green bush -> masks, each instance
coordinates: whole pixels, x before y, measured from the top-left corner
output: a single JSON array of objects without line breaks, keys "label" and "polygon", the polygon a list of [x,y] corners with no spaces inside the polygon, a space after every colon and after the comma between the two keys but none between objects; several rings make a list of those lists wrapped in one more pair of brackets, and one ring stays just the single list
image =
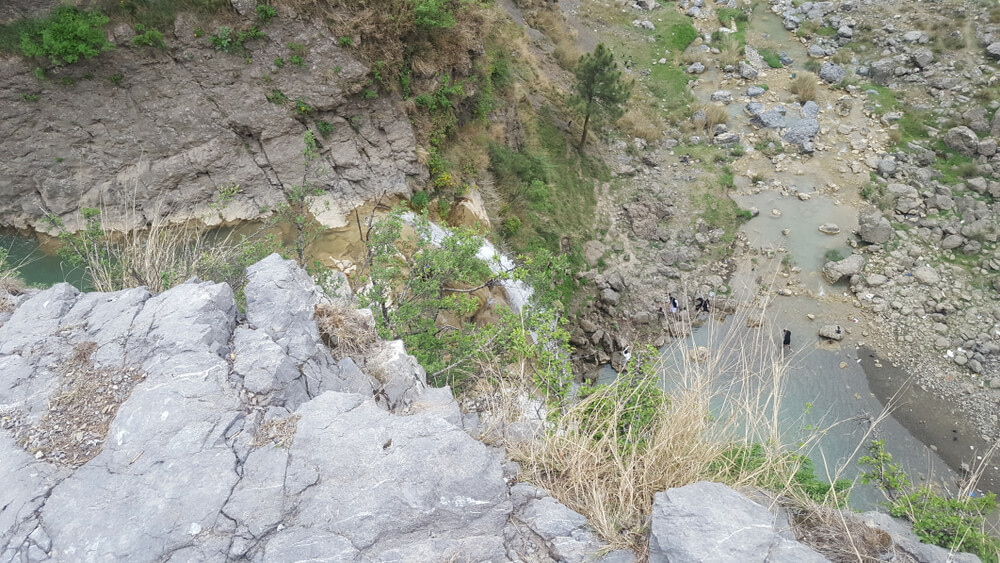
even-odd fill
[{"label": "green bush", "polygon": [[280,90],[276,89],[272,89],[270,93],[266,94],[266,99],[270,102],[277,105],[281,105],[285,103],[289,100],[287,96]]},{"label": "green bush", "polygon": [[456,22],[455,17],[447,7],[449,0],[415,0],[413,7],[414,11],[415,23],[417,27],[426,30],[444,29],[453,27]]},{"label": "green bush", "polygon": [[428,205],[430,201],[430,197],[428,193],[424,191],[419,191],[414,194],[410,202],[413,208],[419,211],[424,209]]},{"label": "green bush", "polygon": [[107,41],[102,27],[110,20],[98,11],[82,11],[69,5],[60,5],[47,19],[40,22],[30,30],[21,32],[21,50],[25,57],[48,57],[54,65],[69,64],[77,62],[81,57],[89,59],[98,56],[101,52],[113,49],[113,45]]},{"label": "green bush", "polygon": [[146,28],[143,24],[136,24],[135,28],[136,34],[132,41],[134,45],[143,46],[147,46],[161,48],[165,48],[166,46],[163,38],[163,34],[158,30]]},{"label": "green bush", "polygon": [[984,533],[984,516],[997,508],[996,496],[990,492],[986,496],[961,499],[946,499],[927,487],[922,487],[916,491],[900,498],[890,507],[890,514],[894,517],[906,517],[912,521],[914,533],[924,542],[929,543],[953,550],[974,553],[984,561],[996,561],[1000,546],[1000,541]]},{"label": "green bush", "polygon": [[256,6],[256,12],[258,20],[263,24],[267,23],[273,18],[277,15],[277,10],[272,6],[264,4]]},{"label": "green bush", "polygon": [[327,121],[323,120],[318,120],[316,124],[317,129],[321,136],[325,138],[330,137],[328,136],[334,132],[334,125]]},{"label": "green bush", "polygon": [[255,25],[245,30],[234,31],[226,26],[222,26],[210,37],[210,41],[216,50],[228,53],[239,53],[243,51],[245,42],[265,36]]},{"label": "green bush", "polygon": [[349,47],[353,45],[353,39],[349,36],[342,36],[338,38],[338,42],[339,46],[344,48]]}]

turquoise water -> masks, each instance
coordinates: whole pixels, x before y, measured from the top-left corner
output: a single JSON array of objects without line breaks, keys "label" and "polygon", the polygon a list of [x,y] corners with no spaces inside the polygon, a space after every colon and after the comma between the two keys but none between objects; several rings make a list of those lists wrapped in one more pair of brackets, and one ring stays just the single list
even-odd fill
[{"label": "turquoise water", "polygon": [[78,268],[74,268],[62,260],[49,245],[43,246],[37,238],[26,236],[11,232],[0,232],[0,247],[8,252],[7,265],[17,269],[19,275],[29,286],[40,287],[49,287],[60,282],[68,282],[80,289],[86,289],[83,284],[83,271]]}]

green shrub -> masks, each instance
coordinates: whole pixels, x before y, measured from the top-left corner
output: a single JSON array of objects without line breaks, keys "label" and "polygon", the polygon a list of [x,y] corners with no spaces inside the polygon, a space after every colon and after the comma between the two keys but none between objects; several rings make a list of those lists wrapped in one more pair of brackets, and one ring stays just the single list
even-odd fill
[{"label": "green shrub", "polygon": [[101,52],[113,49],[113,45],[107,41],[102,27],[110,20],[98,11],[82,11],[69,5],[61,5],[55,9],[50,17],[40,22],[30,30],[21,32],[21,50],[25,57],[48,57],[54,65],[69,64],[77,62],[81,57],[89,59],[98,56]]},{"label": "green shrub", "polygon": [[263,24],[267,23],[273,18],[277,15],[277,10],[272,6],[264,4],[256,6],[256,12],[258,20]]},{"label": "green shrub", "polygon": [[266,94],[266,99],[270,102],[277,105],[281,105],[285,103],[289,100],[287,96],[280,90],[276,89],[272,89],[270,93]]},{"label": "green shrub", "polygon": [[163,37],[163,34],[158,30],[146,28],[143,24],[136,24],[135,28],[136,34],[132,41],[134,45],[162,48],[166,47]]},{"label": "green shrub", "polygon": [[305,67],[304,57],[297,55],[291,55],[288,60],[293,64],[300,67]]},{"label": "green shrub", "polygon": [[26,94],[21,94],[21,99],[25,101],[36,102],[39,100],[39,96],[36,94],[30,94],[24,93]]},{"label": "green shrub", "polygon": [[719,8],[717,11],[717,16],[719,21],[722,25],[727,26],[734,20],[737,22],[747,22],[749,18],[748,14],[742,10],[734,8]]},{"label": "green shrub", "polygon": [[504,235],[510,237],[516,236],[522,225],[522,221],[516,216],[510,216],[503,221],[502,230]]},{"label": "green shrub", "polygon": [[808,71],[815,73],[818,73],[821,67],[820,63],[815,60],[808,60],[803,63],[803,67]]},{"label": "green shrub", "polygon": [[299,98],[295,101],[296,112],[303,115],[307,115],[313,111],[313,108],[306,103],[303,99]]},{"label": "green shrub", "polygon": [[251,40],[263,37],[264,35],[255,25],[245,30],[240,30],[235,32],[227,26],[222,26],[210,37],[210,41],[216,50],[228,53],[238,53],[244,50],[244,43]]},{"label": "green shrub", "polygon": [[450,0],[415,0],[413,5],[415,22],[417,27],[428,31],[433,30],[450,28],[454,26],[456,21],[454,15],[448,10],[447,5]]},{"label": "green shrub", "polygon": [[996,495],[988,492],[986,496],[958,499],[947,499],[925,486],[895,501],[889,511],[893,517],[906,517],[912,521],[914,533],[924,542],[929,543],[952,550],[969,552],[977,555],[984,561],[996,561],[997,554],[1000,550],[1000,541],[984,533],[984,516],[997,508]]},{"label": "green shrub", "polygon": [[119,73],[116,73],[109,76],[108,78],[111,83],[116,86],[120,86],[124,78],[123,74]]},{"label": "green shrub", "polygon": [[333,133],[335,129],[334,125],[327,121],[323,120],[319,120],[316,124],[318,132],[325,138],[329,137],[329,135]]},{"label": "green shrub", "polygon": [[274,65],[278,68],[282,68],[285,64],[283,59],[282,57],[278,57],[274,59]]},{"label": "green shrub", "polygon": [[423,209],[428,205],[430,201],[430,197],[428,193],[424,191],[419,191],[414,194],[410,202],[413,208],[419,211]]},{"label": "green shrub", "polygon": [[348,47],[353,46],[353,39],[349,36],[342,36],[338,38],[338,42],[339,46],[344,48]]}]

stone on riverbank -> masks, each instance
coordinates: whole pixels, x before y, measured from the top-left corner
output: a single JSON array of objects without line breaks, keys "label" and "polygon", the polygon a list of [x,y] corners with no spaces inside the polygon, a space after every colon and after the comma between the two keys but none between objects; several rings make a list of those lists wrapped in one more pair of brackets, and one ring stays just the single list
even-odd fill
[{"label": "stone on riverbank", "polygon": [[818,329],[818,336],[829,340],[840,341],[844,338],[845,332],[841,326],[832,324],[830,325],[824,325]]},{"label": "stone on riverbank", "polygon": [[839,261],[834,261],[828,262],[823,266],[822,273],[829,283],[837,283],[842,277],[850,277],[861,272],[865,262],[864,257],[858,254],[852,254],[852,255]]}]

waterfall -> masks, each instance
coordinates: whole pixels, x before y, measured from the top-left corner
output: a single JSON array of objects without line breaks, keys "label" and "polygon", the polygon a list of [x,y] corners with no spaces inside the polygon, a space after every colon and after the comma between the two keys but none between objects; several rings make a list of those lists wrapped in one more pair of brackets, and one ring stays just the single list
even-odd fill
[{"label": "waterfall", "polygon": [[[477,253],[477,258],[486,262],[492,272],[498,275],[512,271],[515,265],[512,259],[498,252],[493,244],[487,240],[483,239],[483,243]],[[502,279],[501,284],[507,294],[509,305],[513,311],[520,312],[530,299],[534,290],[526,284],[518,280]],[[430,228],[430,241],[439,246],[449,234],[446,230],[433,222],[429,222]],[[415,225],[416,217],[413,212],[407,212],[402,215],[402,219],[411,226]]]}]

